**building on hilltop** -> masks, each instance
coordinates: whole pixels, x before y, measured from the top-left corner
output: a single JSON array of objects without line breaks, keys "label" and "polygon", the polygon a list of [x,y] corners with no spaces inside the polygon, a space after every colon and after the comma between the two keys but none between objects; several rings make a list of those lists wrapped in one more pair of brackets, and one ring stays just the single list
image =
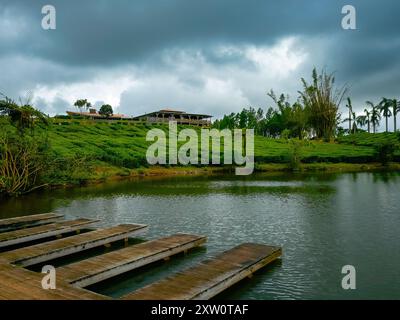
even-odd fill
[{"label": "building on hilltop", "polygon": [[212,116],[204,114],[187,113],[187,112],[168,109],[163,109],[145,114],[137,116],[131,117],[126,116],[122,114],[114,114],[108,117],[105,116],[98,113],[96,109],[91,108],[88,112],[66,111],[67,114],[72,117],[82,117],[87,119],[98,120],[123,120],[136,121],[148,123],[166,123],[170,121],[175,121],[179,124],[186,125],[192,125],[196,126],[207,127],[211,126],[211,120]]},{"label": "building on hilltop", "polygon": [[70,111],[66,111],[66,113],[70,116],[74,117],[75,116],[82,117],[90,119],[109,119],[113,120],[130,119],[125,116],[126,115],[120,114],[114,114],[109,116],[108,118],[104,115],[98,113],[96,109],[90,107],[89,112],[82,112]]},{"label": "building on hilltop", "polygon": [[210,115],[203,114],[187,113],[187,112],[168,109],[161,109],[161,110],[133,117],[133,120],[143,121],[149,123],[163,123],[171,121],[175,121],[179,124],[187,125],[206,126],[211,126],[211,120],[212,116]]}]

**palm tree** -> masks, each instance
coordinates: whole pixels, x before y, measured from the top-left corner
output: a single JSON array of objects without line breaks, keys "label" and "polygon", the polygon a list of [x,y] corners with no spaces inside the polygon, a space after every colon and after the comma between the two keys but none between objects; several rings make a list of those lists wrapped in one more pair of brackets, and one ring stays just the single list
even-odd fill
[{"label": "palm tree", "polygon": [[89,112],[89,110],[92,106],[90,102],[86,102],[85,108],[87,112],[88,110]]},{"label": "palm tree", "polygon": [[367,121],[367,116],[365,115],[360,115],[356,117],[356,121],[357,125],[361,126],[359,127],[364,127],[366,125]]},{"label": "palm tree", "polygon": [[392,104],[392,110],[394,126],[394,132],[398,131],[397,130],[397,113],[400,112],[400,101],[397,100],[397,99],[393,99],[391,100]]},{"label": "palm tree", "polygon": [[78,111],[82,112],[82,108],[85,108],[87,110],[91,107],[91,103],[86,100],[88,99],[79,99],[74,103],[74,107],[75,106],[80,110]]},{"label": "palm tree", "polygon": [[[350,126],[352,122],[352,126],[350,127],[349,134],[352,133],[356,133],[357,129],[357,123],[358,125],[357,118],[355,112],[352,111],[350,114],[349,118],[344,119],[343,122],[349,121]],[[351,104],[350,105],[351,107]]]},{"label": "palm tree", "polygon": [[370,133],[370,124],[371,120],[370,122],[371,113],[368,109],[364,109],[365,117],[365,122],[368,126],[368,133]]},{"label": "palm tree", "polygon": [[367,101],[366,104],[372,107],[372,109],[370,113],[370,120],[373,127],[373,133],[376,133],[376,127],[379,126],[381,118],[379,107],[379,105],[375,106],[373,102],[369,101]]},{"label": "palm tree", "polygon": [[347,107],[349,111],[349,115],[347,119],[345,121],[347,120],[349,123],[349,133],[351,132],[352,128],[352,123],[351,125],[352,117],[353,110],[352,107],[352,103],[350,97],[348,97],[347,100],[346,108]]},{"label": "palm tree", "polygon": [[382,113],[385,118],[386,130],[387,133],[388,131],[388,119],[392,114],[390,109],[392,105],[392,101],[391,100],[386,98],[382,98],[382,100],[379,105],[380,112]]}]

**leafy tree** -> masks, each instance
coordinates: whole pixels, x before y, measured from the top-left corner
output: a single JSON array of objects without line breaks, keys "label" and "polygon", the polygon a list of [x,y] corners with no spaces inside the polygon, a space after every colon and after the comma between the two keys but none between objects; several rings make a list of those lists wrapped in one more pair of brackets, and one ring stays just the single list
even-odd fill
[{"label": "leafy tree", "polygon": [[339,111],[339,106],[347,90],[346,86],[339,88],[336,87],[335,82],[335,78],[332,74],[328,74],[323,70],[319,75],[314,67],[312,74],[312,82],[308,83],[305,79],[302,79],[303,89],[300,93],[304,107],[308,110],[310,116],[309,121],[311,126],[315,131],[318,138],[323,138],[327,141],[334,137],[340,117]]},{"label": "leafy tree", "polygon": [[79,99],[74,103],[74,107],[75,105],[79,110],[81,113],[83,107],[84,108],[87,110],[91,107],[91,103],[86,100],[88,99]]},{"label": "leafy tree", "polygon": [[37,124],[49,125],[48,118],[43,113],[31,106],[28,102],[20,106],[10,99],[4,96],[4,99],[0,100],[0,113],[5,124],[0,133],[0,193],[4,193],[12,195],[27,192],[39,187],[38,181],[41,174],[46,171],[48,164],[48,141],[46,135],[35,134],[34,130]]},{"label": "leafy tree", "polygon": [[112,106],[108,104],[103,104],[105,105],[102,105],[99,111],[99,115],[100,114],[107,117],[108,118],[113,115],[113,111]]},{"label": "leafy tree", "polygon": [[302,106],[299,102],[297,102],[293,104],[291,112],[289,116],[289,126],[291,130],[295,135],[297,137],[301,140],[303,139],[305,134],[309,128],[309,124],[308,123],[309,117],[308,110]]},{"label": "leafy tree", "polygon": [[267,125],[269,129],[272,136],[282,136],[282,131],[287,130],[285,134],[287,135],[290,131],[289,137],[297,137],[300,139],[302,139],[306,130],[308,129],[309,118],[308,111],[303,107],[299,101],[296,102],[292,105],[290,104],[288,95],[281,94],[278,99],[273,90],[272,90],[267,94],[275,103],[278,108],[277,110],[268,111],[269,117]]},{"label": "leafy tree", "polygon": [[24,135],[25,131],[28,129],[34,130],[35,121],[47,125],[48,123],[48,118],[45,114],[38,110],[32,107],[29,103],[29,101],[23,105],[19,105],[9,98],[3,95],[4,99],[0,101],[0,114],[8,116],[11,123],[17,128],[20,135]]}]

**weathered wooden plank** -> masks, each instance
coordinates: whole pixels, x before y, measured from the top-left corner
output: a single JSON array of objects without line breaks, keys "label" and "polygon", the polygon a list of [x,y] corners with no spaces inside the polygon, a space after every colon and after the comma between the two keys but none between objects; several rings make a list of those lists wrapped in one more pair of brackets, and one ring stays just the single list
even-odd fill
[{"label": "weathered wooden plank", "polygon": [[35,240],[46,238],[52,236],[60,235],[71,232],[80,230],[85,227],[98,221],[99,220],[83,219],[76,219],[76,220],[57,222],[38,226],[0,233],[0,248],[23,243]]},{"label": "weathered wooden plank", "polygon": [[26,267],[32,265],[69,255],[85,250],[97,247],[130,237],[141,233],[146,230],[147,226],[139,224],[124,224],[116,226],[93,231],[53,241],[17,249],[0,254],[0,258],[5,260],[11,263]]},{"label": "weathered wooden plank", "polygon": [[33,272],[19,267],[6,264],[1,264],[0,280],[1,286],[0,295],[0,299],[7,300],[20,300],[24,299],[47,300],[69,300],[88,299],[92,300],[105,299],[109,299],[108,297],[83,289],[73,287],[61,279],[57,278],[56,285],[56,289],[43,289],[41,282],[44,276],[44,274]]},{"label": "weathered wooden plank", "polygon": [[35,226],[54,222],[62,218],[63,215],[52,213],[46,213],[44,214],[40,214],[25,216],[10,218],[4,219],[0,219],[0,232],[2,232],[20,229],[21,228]]},{"label": "weathered wooden plank", "polygon": [[123,297],[123,299],[134,300],[132,299],[145,300],[171,300],[175,299],[182,300],[197,299],[202,300],[211,298],[273,261],[281,256],[281,248],[279,247],[250,243],[245,243],[223,253],[212,259],[207,260],[193,267],[140,289]]},{"label": "weathered wooden plank", "polygon": [[71,264],[57,269],[58,277],[78,287],[85,287],[146,265],[201,245],[206,242],[206,237],[202,236],[186,234],[176,234],[171,236],[160,239],[150,241],[125,248]]}]

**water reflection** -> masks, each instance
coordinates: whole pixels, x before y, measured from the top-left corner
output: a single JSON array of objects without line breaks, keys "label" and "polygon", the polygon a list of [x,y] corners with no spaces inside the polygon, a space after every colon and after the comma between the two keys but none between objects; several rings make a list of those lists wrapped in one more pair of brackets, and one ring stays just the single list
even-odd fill
[{"label": "water reflection", "polygon": [[[400,298],[400,251],[398,247],[400,240],[400,177],[399,173],[330,174],[324,173],[308,175],[304,174],[254,175],[250,177],[186,177],[116,182],[84,188],[44,191],[14,199],[1,200],[0,205],[1,217],[52,211],[63,213],[69,218],[78,216],[101,219],[103,225],[123,223],[145,223],[151,226],[146,238],[150,239],[178,232],[189,232],[207,235],[209,240],[205,250],[200,250],[188,256],[174,259],[171,264],[158,266],[100,285],[94,289],[116,297],[195,263],[240,243],[252,241],[283,246],[283,259],[265,272],[258,273],[252,280],[231,289],[218,298],[282,299],[379,298]],[[352,263],[357,269],[357,291],[344,291],[341,287],[341,266]]]}]

